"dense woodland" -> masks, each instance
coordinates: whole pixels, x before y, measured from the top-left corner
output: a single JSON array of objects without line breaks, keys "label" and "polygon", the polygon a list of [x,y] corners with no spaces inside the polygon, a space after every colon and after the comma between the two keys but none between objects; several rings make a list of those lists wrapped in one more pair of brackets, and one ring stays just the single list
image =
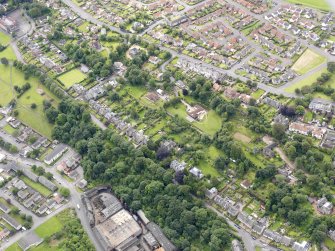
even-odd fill
[{"label": "dense woodland", "polygon": [[71,101],[62,101],[59,106],[59,114],[55,122],[54,138],[71,145],[83,156],[82,164],[87,178],[92,182],[110,184],[116,195],[134,211],[142,208],[150,219],[158,223],[170,239],[180,248],[184,250],[190,250],[191,245],[209,245],[212,250],[221,250],[228,247],[231,240],[229,228],[225,222],[214,213],[204,208],[199,200],[193,198],[191,194],[197,191],[193,177],[184,177],[185,184],[178,185],[171,183],[174,177],[173,170],[164,168],[158,163],[152,159],[148,158],[145,149],[135,149],[132,144],[111,130],[102,131],[97,129],[90,121],[90,116],[85,106]]}]

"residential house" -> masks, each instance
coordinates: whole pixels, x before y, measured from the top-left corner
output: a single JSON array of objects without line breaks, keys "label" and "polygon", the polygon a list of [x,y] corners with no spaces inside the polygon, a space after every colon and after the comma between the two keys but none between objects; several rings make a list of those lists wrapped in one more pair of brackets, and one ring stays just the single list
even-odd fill
[{"label": "residential house", "polygon": [[331,103],[323,102],[325,101],[316,100],[312,100],[309,105],[309,109],[316,113],[328,114],[332,114],[333,112],[333,105]]},{"label": "residential house", "polygon": [[22,225],[20,224],[13,218],[7,214],[2,214],[0,217],[11,226],[16,230],[20,230],[22,227]]},{"label": "residential house", "polygon": [[210,188],[212,189],[206,190],[205,194],[207,198],[208,197],[209,199],[213,199],[216,195],[217,197],[218,190],[214,187]]},{"label": "residential house", "polygon": [[202,107],[199,105],[192,106],[190,106],[187,108],[187,112],[188,116],[190,116],[192,119],[200,121],[207,115],[207,111]]},{"label": "residential house", "polygon": [[39,182],[50,190],[52,191],[56,191],[57,190],[57,186],[52,182],[43,176],[39,176],[38,180]]},{"label": "residential house", "polygon": [[324,197],[320,199],[317,202],[317,208],[320,213],[325,214],[332,214],[333,208],[333,204],[330,202]]},{"label": "residential house", "polygon": [[63,144],[58,144],[53,151],[45,157],[44,162],[49,165],[51,164],[59,158],[66,152],[68,148],[67,146]]},{"label": "residential house", "polygon": [[308,242],[304,241],[300,243],[298,242],[294,242],[292,248],[293,250],[298,251],[308,251],[310,247],[310,244]]},{"label": "residential house", "polygon": [[196,167],[194,167],[190,169],[189,172],[194,176],[199,179],[202,179],[204,175],[203,174],[201,170]]}]

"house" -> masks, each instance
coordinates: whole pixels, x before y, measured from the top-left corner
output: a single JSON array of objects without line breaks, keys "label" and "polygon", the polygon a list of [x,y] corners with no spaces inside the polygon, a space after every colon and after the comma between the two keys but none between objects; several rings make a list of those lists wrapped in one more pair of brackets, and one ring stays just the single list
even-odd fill
[{"label": "house", "polygon": [[318,139],[322,139],[324,135],[327,131],[327,129],[313,125],[306,124],[299,122],[292,122],[289,126],[289,131],[301,134],[307,136],[310,134],[314,137]]},{"label": "house", "polygon": [[154,56],[150,56],[148,60],[149,62],[155,65],[159,64],[161,61],[158,57]]},{"label": "house", "polygon": [[241,243],[236,239],[235,238],[232,242],[232,250],[235,251],[242,251],[244,250]]},{"label": "house", "polygon": [[10,212],[10,208],[9,208],[4,204],[0,202],[0,210],[5,213],[9,213]]},{"label": "house", "polygon": [[233,88],[227,87],[224,92],[224,96],[230,99],[237,99],[240,95],[240,93],[239,93],[235,90]]},{"label": "house", "polygon": [[20,230],[22,227],[22,225],[20,224],[13,218],[7,214],[2,214],[0,217],[11,226],[16,230]]},{"label": "house", "polygon": [[189,172],[194,176],[199,179],[203,178],[204,175],[203,175],[202,171],[197,168],[198,167],[194,167],[189,170]]},{"label": "house", "polygon": [[309,105],[309,109],[312,111],[316,113],[328,114],[332,114],[333,112],[333,105],[331,103],[323,102],[325,101],[316,100],[312,100]]},{"label": "house", "polygon": [[67,152],[68,147],[67,146],[63,144],[58,144],[53,151],[45,157],[44,162],[49,165],[53,163],[55,161],[64,154],[66,150]]},{"label": "house", "polygon": [[184,89],[188,89],[187,85],[183,82],[183,81],[179,80],[175,82],[175,86],[182,90]]},{"label": "house", "polygon": [[6,155],[2,153],[0,153],[0,163],[6,160]]},{"label": "house", "polygon": [[287,128],[289,124],[289,119],[283,115],[281,114],[277,114],[279,115],[276,115],[274,119],[274,123],[282,125],[286,127]]},{"label": "house", "polygon": [[89,183],[84,179],[80,180],[77,184],[77,185],[80,189],[84,189],[87,185]]},{"label": "house", "polygon": [[52,182],[43,176],[39,176],[38,179],[39,183],[40,183],[46,187],[50,190],[52,191],[56,191],[58,189],[56,185]]},{"label": "house", "polygon": [[205,194],[209,199],[213,199],[216,195],[217,197],[218,190],[214,187],[210,188],[212,189],[206,190]]},{"label": "house", "polygon": [[310,247],[310,244],[308,242],[304,241],[300,243],[298,242],[294,242],[292,248],[293,250],[298,251],[308,251]]},{"label": "house", "polygon": [[187,111],[188,116],[195,120],[201,121],[207,114],[207,112],[204,108],[199,105],[194,105],[196,106],[191,107],[193,106],[188,106]]},{"label": "house", "polygon": [[250,188],[252,184],[247,180],[245,180],[240,183],[241,187],[245,189],[249,189]]},{"label": "house", "polygon": [[333,204],[330,202],[324,197],[320,199],[319,199],[316,204],[317,204],[317,208],[320,213],[325,214],[332,214],[333,208]]},{"label": "house", "polygon": [[263,100],[263,104],[264,103],[268,105],[277,109],[280,109],[282,106],[280,102],[271,98],[267,97],[266,96]]}]

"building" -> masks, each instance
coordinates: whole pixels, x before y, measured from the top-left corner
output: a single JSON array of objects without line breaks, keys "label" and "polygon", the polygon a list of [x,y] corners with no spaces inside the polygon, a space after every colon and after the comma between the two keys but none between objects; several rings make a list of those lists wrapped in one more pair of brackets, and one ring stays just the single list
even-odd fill
[{"label": "building", "polygon": [[53,163],[55,161],[65,153],[68,148],[67,146],[63,144],[58,144],[53,151],[45,157],[44,162],[49,165]]},{"label": "building", "polygon": [[298,242],[294,242],[292,248],[293,250],[298,251],[308,251],[310,246],[310,244],[308,242],[304,241],[300,243]]},{"label": "building", "polygon": [[16,30],[17,32],[18,27],[17,22],[9,17],[4,17],[0,19],[0,28],[2,29],[6,32],[11,34],[15,32]]},{"label": "building", "polygon": [[207,112],[204,108],[199,105],[195,105],[194,107],[190,106],[187,108],[187,112],[188,116],[195,120],[201,121],[207,114]]},{"label": "building", "polygon": [[333,204],[330,202],[324,197],[322,198],[317,201],[317,208],[320,213],[325,214],[332,214],[333,208]]},{"label": "building", "polygon": [[39,183],[40,183],[46,187],[50,190],[54,192],[55,191],[57,190],[57,186],[52,182],[43,176],[39,176],[38,179]]},{"label": "building", "polygon": [[161,228],[156,224],[152,222],[150,222],[147,226],[147,227],[152,234],[159,243],[161,247],[162,247],[164,251],[176,251],[177,249],[173,244],[164,234]]},{"label": "building", "polygon": [[87,181],[84,179],[80,180],[77,184],[77,187],[81,188],[79,189],[84,189],[87,185]]},{"label": "building", "polygon": [[235,238],[232,242],[232,250],[235,251],[242,251],[244,250],[241,243],[236,239]]},{"label": "building", "polygon": [[186,167],[186,163],[184,162],[180,162],[176,160],[173,160],[170,164],[170,168],[171,168],[176,172],[183,172]]},{"label": "building", "polygon": [[327,114],[332,114],[333,112],[333,105],[331,103],[327,103],[323,101],[317,100],[312,100],[310,104],[309,105],[309,109],[314,112],[316,113]]},{"label": "building", "polygon": [[189,172],[194,176],[199,179],[203,178],[204,175],[203,175],[202,171],[197,168],[198,167],[194,167],[189,170]]},{"label": "building", "polygon": [[22,225],[20,224],[13,218],[12,217],[5,213],[4,215],[3,213],[0,217],[12,227],[16,230],[20,230],[22,227]]},{"label": "building", "polygon": [[215,187],[214,187],[210,188],[212,189],[206,190],[205,194],[209,199],[213,199],[216,195],[217,197],[218,191]]},{"label": "building", "polygon": [[138,240],[137,237],[141,235],[142,231],[141,227],[138,224],[133,218],[126,210],[122,209],[108,219],[101,223],[95,226],[94,230],[99,234],[99,236],[107,250],[114,250],[118,251],[124,250]]},{"label": "building", "polygon": [[155,250],[160,247],[160,245],[153,235],[151,234],[153,233],[148,232],[147,234],[143,235],[143,238],[144,240],[151,250]]},{"label": "building", "polygon": [[241,185],[241,187],[245,189],[249,189],[250,188],[252,184],[247,180],[243,180],[240,185]]}]

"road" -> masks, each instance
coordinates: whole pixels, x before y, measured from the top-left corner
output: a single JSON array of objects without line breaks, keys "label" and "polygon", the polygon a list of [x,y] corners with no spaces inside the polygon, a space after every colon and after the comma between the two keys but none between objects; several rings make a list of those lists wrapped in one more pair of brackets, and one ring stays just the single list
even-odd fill
[{"label": "road", "polygon": [[213,211],[219,216],[225,219],[230,226],[231,227],[237,232],[238,236],[240,236],[243,241],[245,248],[248,251],[254,251],[258,245],[258,247],[261,247],[266,248],[266,250],[273,251],[277,251],[277,249],[266,244],[262,242],[258,239],[254,240],[251,235],[250,233],[249,233],[245,230],[241,228],[237,228],[235,223],[232,221],[222,213],[208,203],[205,203],[205,206],[209,209]]},{"label": "road", "polygon": [[327,0],[328,3],[332,10],[335,11],[335,1],[333,0]]}]

